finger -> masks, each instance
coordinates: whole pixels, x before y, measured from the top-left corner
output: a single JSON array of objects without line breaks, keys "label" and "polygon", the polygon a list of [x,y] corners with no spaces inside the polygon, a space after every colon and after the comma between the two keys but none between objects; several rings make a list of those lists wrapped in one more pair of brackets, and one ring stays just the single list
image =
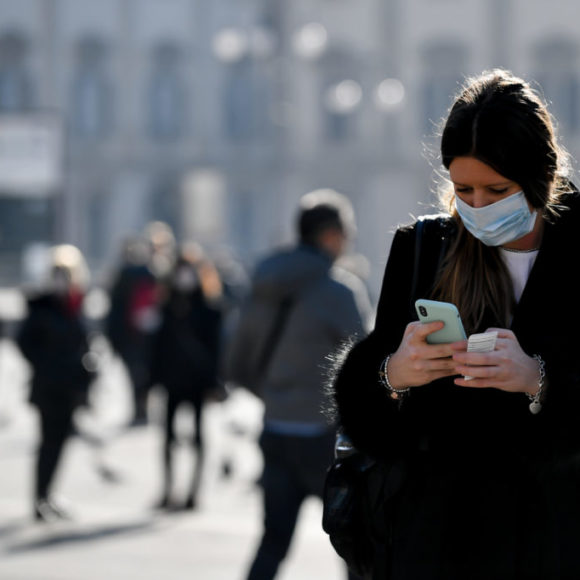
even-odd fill
[{"label": "finger", "polygon": [[427,362],[427,369],[431,372],[440,372],[438,371],[452,372],[452,374],[459,374],[456,369],[457,367],[456,363],[454,362],[452,358],[437,358]]},{"label": "finger", "polygon": [[415,321],[408,323],[406,327],[404,332],[404,336],[406,337],[415,333],[422,325],[423,324],[419,321]]},{"label": "finger", "polygon": [[428,335],[432,333],[442,329],[445,325],[443,321],[436,321],[432,322],[425,323],[419,322],[417,327],[415,327],[417,336],[421,338],[421,339],[425,339]]},{"label": "finger", "polygon": [[[503,390],[509,390],[505,381],[491,379],[485,378],[474,378],[466,379],[465,376],[460,376],[454,379],[454,383],[458,386],[473,388],[493,388]],[[473,377],[473,375],[471,374],[467,376]]]},{"label": "finger", "polygon": [[450,343],[449,346],[453,352],[465,352],[467,348],[467,340],[463,340],[458,342]]},{"label": "finger", "polygon": [[469,376],[473,378],[471,380],[481,379],[484,380],[488,383],[497,377],[498,367],[494,366],[485,366],[463,365],[456,365],[455,368],[457,373],[464,376]]},{"label": "finger", "polygon": [[515,334],[511,330],[503,328],[498,328],[493,327],[486,329],[485,333],[486,332],[497,332],[498,336],[498,338],[515,338]]},{"label": "finger", "polygon": [[450,365],[454,365],[452,357],[454,352],[450,344],[438,344],[436,345],[429,345],[425,347],[424,352],[424,358],[433,361],[438,360],[449,361]]},{"label": "finger", "polygon": [[464,365],[483,366],[497,366],[498,360],[498,356],[492,351],[487,353],[463,352],[455,352],[453,355],[453,359],[456,363]]},{"label": "finger", "polygon": [[499,335],[496,341],[495,348],[496,351],[502,351],[508,349],[514,345],[515,341],[515,337],[499,337]]},{"label": "finger", "polygon": [[[505,360],[511,360],[516,355],[520,352],[523,352],[518,340],[515,336],[502,338],[498,338],[496,342],[495,350],[496,356],[501,357]],[[499,357],[497,361],[501,360]]]},{"label": "finger", "polygon": [[457,386],[471,388],[489,388],[493,386],[487,381],[483,379],[476,379],[474,378],[470,379],[466,379],[463,377],[459,377],[454,380],[454,384]]},{"label": "finger", "polygon": [[422,324],[420,321],[413,321],[409,323],[408,323],[405,329],[405,331],[406,333]]}]

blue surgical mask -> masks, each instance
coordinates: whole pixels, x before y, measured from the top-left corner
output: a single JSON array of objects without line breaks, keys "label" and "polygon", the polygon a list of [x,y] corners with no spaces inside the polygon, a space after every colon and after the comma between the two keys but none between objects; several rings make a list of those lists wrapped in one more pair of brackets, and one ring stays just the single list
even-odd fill
[{"label": "blue surgical mask", "polygon": [[530,233],[534,228],[537,212],[530,210],[525,194],[521,191],[483,207],[475,208],[470,206],[457,195],[455,197],[457,211],[463,223],[469,232],[487,246],[500,246],[518,239]]}]

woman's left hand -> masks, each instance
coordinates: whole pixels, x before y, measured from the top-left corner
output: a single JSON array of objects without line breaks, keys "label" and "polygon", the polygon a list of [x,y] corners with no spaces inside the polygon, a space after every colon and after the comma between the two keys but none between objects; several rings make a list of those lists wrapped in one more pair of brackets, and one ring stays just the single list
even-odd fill
[{"label": "woman's left hand", "polygon": [[[509,392],[518,392],[535,394],[538,388],[539,370],[537,361],[523,351],[514,333],[507,329],[489,328],[486,332],[496,331],[498,333],[495,350],[488,353],[472,353],[464,351],[459,351],[453,354],[453,359],[457,365],[456,370],[462,377],[454,379],[454,383],[458,386],[476,388],[494,388]],[[467,380],[462,376],[472,376],[474,378]]]}]

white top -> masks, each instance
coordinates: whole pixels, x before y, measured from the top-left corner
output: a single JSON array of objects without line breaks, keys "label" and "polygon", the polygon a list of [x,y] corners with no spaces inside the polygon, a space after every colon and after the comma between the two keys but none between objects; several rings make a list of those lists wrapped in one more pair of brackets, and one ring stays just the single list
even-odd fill
[{"label": "white top", "polygon": [[519,303],[532,268],[539,251],[540,250],[526,251],[510,251],[500,247],[500,252],[511,276],[516,303]]}]

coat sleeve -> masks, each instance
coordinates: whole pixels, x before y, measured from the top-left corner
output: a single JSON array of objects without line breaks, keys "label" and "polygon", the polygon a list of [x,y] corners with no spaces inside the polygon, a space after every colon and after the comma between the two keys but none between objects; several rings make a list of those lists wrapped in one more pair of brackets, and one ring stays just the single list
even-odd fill
[{"label": "coat sleeve", "polygon": [[367,335],[369,330],[369,320],[372,309],[364,285],[361,280],[352,275],[344,275],[340,274],[337,279],[339,284],[334,285],[333,291],[326,294],[324,298],[325,302],[324,314],[319,310],[320,315],[324,317],[330,330],[334,336],[336,343],[341,343],[353,337],[362,337]]},{"label": "coat sleeve", "polygon": [[[375,327],[368,337],[354,345],[338,370],[334,382],[334,395],[340,423],[346,433],[357,447],[377,457],[395,453],[410,439],[406,436],[405,405],[400,406],[389,394],[379,380],[380,365],[386,356],[397,349],[409,319],[409,304],[412,280],[414,241],[414,230],[407,228],[398,230],[394,237],[383,280]],[[393,446],[384,445],[388,441],[393,441]]]},{"label": "coat sleeve", "polygon": [[561,216],[560,221],[545,234],[545,252],[540,252],[522,299],[522,312],[514,319],[514,331],[527,354],[538,354],[544,359],[547,379],[547,386],[542,409],[538,415],[528,419],[536,424],[543,443],[547,442],[555,456],[561,458],[565,456],[575,461],[580,447],[580,430],[578,426],[578,414],[580,410],[580,357],[578,352],[580,319],[577,292],[578,283],[572,256],[576,256],[580,250],[580,240],[577,234],[577,218],[579,207]]},{"label": "coat sleeve", "polygon": [[18,330],[15,341],[22,354],[31,365],[35,366],[43,357],[43,347],[46,334],[45,327],[41,318],[34,311],[29,311],[22,322]]}]

